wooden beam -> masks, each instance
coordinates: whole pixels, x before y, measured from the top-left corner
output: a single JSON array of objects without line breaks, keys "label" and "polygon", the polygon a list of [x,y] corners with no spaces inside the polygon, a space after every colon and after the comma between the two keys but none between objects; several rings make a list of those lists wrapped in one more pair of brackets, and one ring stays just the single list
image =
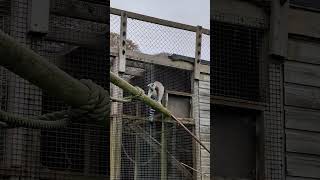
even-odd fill
[{"label": "wooden beam", "polygon": [[288,36],[288,16],[289,2],[284,2],[283,6],[278,0],[272,0],[271,3],[270,27],[270,55],[274,56],[275,57],[282,58],[282,59],[287,57]]},{"label": "wooden beam", "polygon": [[288,28],[288,33],[290,34],[294,34],[304,36],[311,37],[319,39],[320,37],[320,33],[318,29],[320,25],[320,21],[317,20],[320,18],[320,16],[319,12],[309,11],[304,9],[296,8],[295,9],[294,7],[289,9]]},{"label": "wooden beam", "polygon": [[61,16],[75,18],[80,19],[97,22],[107,24],[109,23],[107,16],[109,16],[109,7],[106,5],[99,4],[81,1],[63,0],[64,1],[58,0],[51,0],[50,13]]},{"label": "wooden beam", "polygon": [[119,52],[118,56],[119,62],[119,71],[120,73],[124,73],[126,69],[126,55],[127,51],[126,47],[127,39],[127,15],[125,11],[121,12],[120,32],[120,38],[118,48],[119,46]]},{"label": "wooden beam", "polygon": [[202,37],[202,27],[200,26],[197,27],[196,35],[195,52],[195,57],[193,67],[194,67],[193,74],[195,80],[199,80],[200,78],[200,70],[199,68],[201,56]]},{"label": "wooden beam", "polygon": [[[110,13],[116,15],[121,16],[121,13],[126,12],[128,18],[134,19],[142,21],[156,24],[174,28],[180,29],[188,31],[196,32],[197,31],[197,27],[195,26],[188,25],[171,21],[161,19],[153,17],[135,13],[114,8],[110,8]],[[209,35],[210,35],[210,30],[206,29],[203,29],[203,33]]]},{"label": "wooden beam", "polygon": [[[170,67],[187,70],[193,71],[193,63],[182,61],[174,61],[170,59],[167,57],[151,55],[133,51],[127,51],[126,58],[128,59],[146,63],[149,63],[164,66]],[[201,78],[206,75],[210,74],[210,67],[209,65],[199,64],[200,73],[200,78]],[[114,48],[110,50],[110,55],[113,56],[118,56],[118,49]]]},{"label": "wooden beam", "polygon": [[211,100],[210,103],[213,104],[229,106],[244,108],[256,110],[260,110],[261,111],[265,110],[266,106],[266,104],[264,103],[256,102],[245,100],[240,99],[232,98],[217,96],[211,96]]}]

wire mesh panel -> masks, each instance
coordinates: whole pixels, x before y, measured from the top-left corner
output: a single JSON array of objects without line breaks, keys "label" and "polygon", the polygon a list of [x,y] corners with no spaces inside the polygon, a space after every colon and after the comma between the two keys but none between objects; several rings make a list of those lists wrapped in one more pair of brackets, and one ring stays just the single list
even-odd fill
[{"label": "wire mesh panel", "polygon": [[[159,112],[151,113],[152,109],[140,101],[134,100],[132,102],[123,104],[123,113],[124,117],[123,121],[121,157],[121,175],[122,179],[159,179],[163,178],[172,179],[193,179],[194,169],[193,141],[191,136],[181,127],[171,120],[164,119]],[[141,88],[147,93],[149,89],[147,85],[156,81],[161,82],[165,88],[165,91],[171,91],[183,93],[191,93],[191,71],[182,70],[170,67],[157,65],[149,63],[144,63],[133,60],[127,60],[126,72],[122,76],[130,83]],[[189,125],[188,128],[193,132],[193,125]],[[124,97],[130,95],[124,92]],[[191,109],[188,110],[190,114]]]},{"label": "wire mesh panel", "polygon": [[[212,44],[212,52],[211,73],[213,78],[211,78],[211,95],[216,96],[220,96],[231,101],[244,100],[240,102],[263,102],[265,105],[263,111],[259,111],[258,117],[262,117],[256,121],[260,123],[259,128],[264,128],[256,132],[264,133],[261,139],[263,146],[263,151],[259,151],[260,154],[258,163],[259,163],[258,171],[262,172],[265,179],[283,179],[283,154],[284,150],[283,139],[283,116],[281,107],[282,101],[281,96],[282,70],[281,65],[269,63],[265,52],[267,47],[264,38],[267,27],[264,19],[260,19],[217,13],[211,23],[213,24]],[[216,132],[215,125],[217,121],[217,109],[218,105],[214,104],[211,107],[211,122],[213,137]],[[215,159],[212,159],[213,165],[213,174],[215,171],[215,167],[220,165],[215,163]],[[243,107],[250,108],[244,103]],[[240,117],[233,117],[236,119],[240,120]],[[262,158],[264,162],[261,165]],[[222,108],[227,110],[227,107]],[[245,112],[245,110],[240,111]]]},{"label": "wire mesh panel", "polygon": [[284,145],[283,138],[284,130],[283,114],[281,106],[282,102],[281,97],[282,91],[281,87],[282,79],[282,66],[278,64],[270,64],[268,70],[269,68],[269,103],[265,112],[265,120],[264,124],[265,128],[265,166],[266,171],[265,174],[267,179],[273,179],[277,180],[279,179],[283,179],[284,165]]},{"label": "wire mesh panel", "polygon": [[178,54],[190,57],[194,57],[195,53],[195,39],[196,37],[195,32],[192,32],[170,27],[159,25],[152,23],[142,21],[129,18],[128,21],[128,33],[127,38],[133,41],[137,44],[140,51],[147,54],[160,54],[160,55],[164,53],[169,54]]},{"label": "wire mesh panel", "polygon": [[[1,129],[0,148],[1,161],[0,166],[0,179],[105,179],[109,177],[109,129],[84,117],[71,120],[72,124],[65,128],[59,129],[31,129],[19,127],[6,127]],[[49,24],[49,32],[42,34],[30,32],[29,25],[31,6],[32,1],[26,0],[14,0],[10,2],[12,11],[4,21],[0,14],[0,29],[6,31],[19,42],[47,59],[69,74],[77,79],[89,79],[109,90],[109,64],[107,44],[108,17],[99,11],[104,8],[108,12],[108,1],[72,1],[74,10],[81,9],[82,15],[87,12],[82,10],[86,8],[97,15],[97,20],[88,16],[77,17],[80,13],[66,14],[64,10],[57,13],[57,9],[66,9],[70,6],[65,1],[51,0],[51,4]],[[35,117],[47,113],[67,109],[67,105],[57,98],[51,95],[11,72],[1,67],[0,72],[0,98],[1,110],[25,117]],[[98,18],[99,13],[107,19],[103,22]]]},{"label": "wire mesh panel", "polygon": [[[192,152],[193,154],[192,138],[184,130],[173,123],[149,122],[145,122],[138,120],[128,119],[130,120],[125,120],[123,132],[122,153],[121,164],[123,168],[121,171],[122,179],[159,179],[164,178],[172,180],[179,179],[193,179],[193,169],[194,165]],[[192,126],[188,127],[192,130]]]},{"label": "wire mesh panel", "polygon": [[212,21],[213,27],[213,39],[212,37],[213,44],[212,53],[213,61],[211,66],[212,80],[215,83],[211,83],[212,92],[214,96],[221,96],[247,100],[254,101],[264,101],[264,87],[262,83],[264,82],[264,76],[263,72],[264,64],[262,60],[262,50],[264,34],[264,30],[259,28],[252,27],[216,20]]}]

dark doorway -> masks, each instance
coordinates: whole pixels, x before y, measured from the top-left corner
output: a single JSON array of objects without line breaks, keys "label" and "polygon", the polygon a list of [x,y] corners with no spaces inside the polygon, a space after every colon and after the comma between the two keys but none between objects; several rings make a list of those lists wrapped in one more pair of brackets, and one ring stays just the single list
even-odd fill
[{"label": "dark doorway", "polygon": [[257,122],[258,112],[244,109],[227,107],[215,106],[213,109],[214,113],[213,122],[213,142],[213,173],[215,177],[235,178],[256,179],[257,175],[257,158],[259,153],[258,127]]}]

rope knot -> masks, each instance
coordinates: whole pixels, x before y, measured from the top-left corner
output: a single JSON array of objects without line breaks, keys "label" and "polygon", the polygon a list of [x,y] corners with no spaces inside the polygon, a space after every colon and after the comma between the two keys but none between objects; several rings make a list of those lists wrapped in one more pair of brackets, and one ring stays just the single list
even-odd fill
[{"label": "rope knot", "polygon": [[108,91],[104,90],[104,88],[98,85],[92,81],[87,79],[81,79],[80,82],[81,82],[88,87],[90,92],[88,101],[86,105],[83,105],[78,108],[72,108],[73,113],[76,115],[76,114],[81,115],[85,115],[85,114],[91,119],[98,120],[96,121],[102,122],[106,122],[107,118],[109,117],[110,109],[110,99]]}]

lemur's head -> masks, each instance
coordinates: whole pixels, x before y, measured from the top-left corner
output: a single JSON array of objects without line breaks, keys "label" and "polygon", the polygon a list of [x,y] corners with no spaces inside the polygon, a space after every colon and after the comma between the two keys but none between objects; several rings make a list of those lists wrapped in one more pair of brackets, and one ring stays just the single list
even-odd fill
[{"label": "lemur's head", "polygon": [[155,90],[156,86],[154,83],[151,83],[147,85],[149,89]]}]

